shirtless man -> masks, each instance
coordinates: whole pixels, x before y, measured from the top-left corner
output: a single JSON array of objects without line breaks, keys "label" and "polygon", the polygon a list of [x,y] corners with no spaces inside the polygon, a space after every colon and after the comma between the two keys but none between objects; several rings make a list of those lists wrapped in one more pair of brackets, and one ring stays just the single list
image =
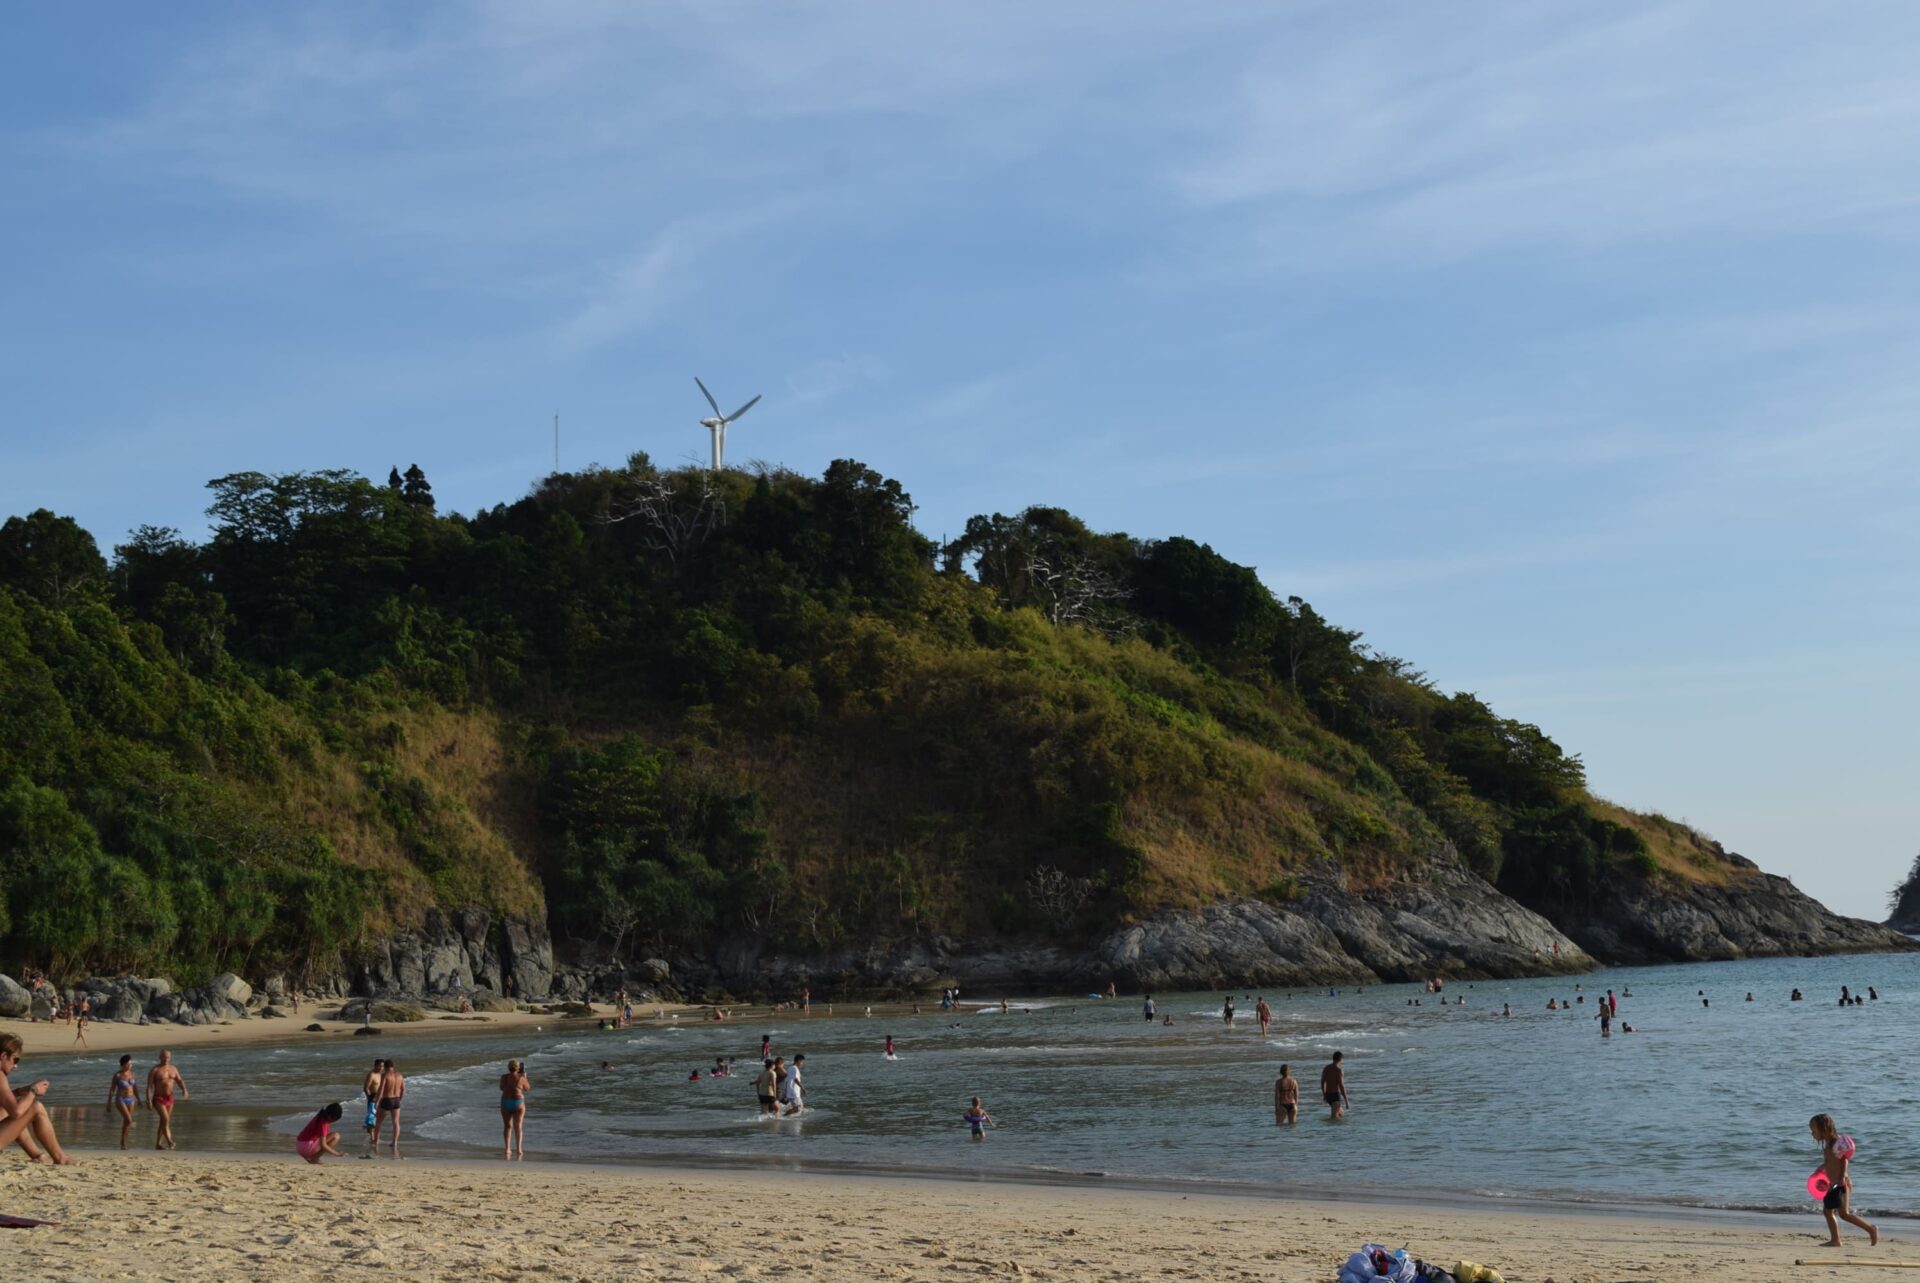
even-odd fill
[{"label": "shirtless man", "polygon": [[1330,1119],[1340,1119],[1350,1104],[1344,1078],[1343,1053],[1336,1051],[1328,1065],[1323,1068],[1320,1078],[1320,1083],[1323,1099],[1330,1108]]},{"label": "shirtless man", "polygon": [[390,1155],[398,1159],[398,1146],[400,1130],[400,1113],[405,1090],[405,1080],[394,1061],[388,1060],[384,1069],[379,1090],[378,1113],[374,1143],[376,1153],[379,1141],[379,1128],[391,1120]]},{"label": "shirtless man", "polygon": [[1256,1003],[1255,1013],[1260,1027],[1260,1031],[1263,1038],[1269,1034],[1272,1017],[1272,1011],[1262,995]]},{"label": "shirtless man", "polygon": [[50,1162],[57,1165],[70,1165],[74,1162],[59,1146],[51,1120],[43,1103],[49,1091],[49,1082],[40,1080],[16,1093],[11,1089],[8,1078],[16,1069],[23,1054],[23,1042],[16,1034],[0,1034],[0,1150],[17,1141],[33,1162]]},{"label": "shirtless man", "polygon": [[366,1158],[375,1156],[378,1125],[378,1101],[386,1063],[385,1059],[376,1059],[363,1081],[363,1092],[366,1102],[364,1124],[367,1142]]},{"label": "shirtless man", "polygon": [[1275,1125],[1294,1125],[1297,1119],[1298,1099],[1298,1081],[1290,1075],[1290,1065],[1283,1064],[1274,1085]]},{"label": "shirtless man", "polygon": [[176,1149],[171,1124],[176,1092],[182,1100],[190,1097],[183,1078],[171,1062],[171,1051],[163,1050],[159,1053],[159,1061],[150,1071],[145,1084],[148,1103],[158,1116],[155,1149]]}]

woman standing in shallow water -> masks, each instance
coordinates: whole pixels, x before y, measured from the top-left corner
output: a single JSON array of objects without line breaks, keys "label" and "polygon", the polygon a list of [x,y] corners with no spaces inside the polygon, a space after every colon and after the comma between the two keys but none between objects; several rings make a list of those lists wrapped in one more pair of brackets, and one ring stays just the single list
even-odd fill
[{"label": "woman standing in shallow water", "polygon": [[509,1060],[506,1073],[500,1077],[501,1109],[505,1147],[505,1158],[509,1160],[517,1156],[524,1159],[524,1122],[527,1106],[525,1097],[530,1085],[522,1061]]},{"label": "woman standing in shallow water", "polygon": [[132,1055],[122,1055],[119,1060],[119,1069],[110,1082],[108,1100],[109,1106],[120,1114],[123,1120],[120,1138],[120,1149],[126,1149],[131,1128],[134,1122],[134,1109],[141,1103],[138,1080],[132,1065]]}]

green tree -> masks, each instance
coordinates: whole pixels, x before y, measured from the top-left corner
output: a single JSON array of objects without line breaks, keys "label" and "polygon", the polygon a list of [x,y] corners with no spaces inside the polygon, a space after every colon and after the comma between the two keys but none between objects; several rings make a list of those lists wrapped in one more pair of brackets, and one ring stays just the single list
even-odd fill
[{"label": "green tree", "polygon": [[71,519],[41,508],[24,517],[13,516],[0,526],[0,586],[14,586],[57,608],[80,598],[101,596],[107,583],[107,567],[92,536]]}]

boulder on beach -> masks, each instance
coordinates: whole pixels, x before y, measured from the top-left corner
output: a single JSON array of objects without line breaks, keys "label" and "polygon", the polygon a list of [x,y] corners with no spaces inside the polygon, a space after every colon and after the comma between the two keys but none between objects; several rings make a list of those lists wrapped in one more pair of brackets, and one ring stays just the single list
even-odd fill
[{"label": "boulder on beach", "polygon": [[8,976],[0,975],[0,1018],[18,1019],[28,1016],[32,1007],[32,996],[29,990],[19,984]]},{"label": "boulder on beach", "polygon": [[252,987],[233,973],[226,973],[215,978],[206,988],[211,993],[243,1008],[253,995]]}]

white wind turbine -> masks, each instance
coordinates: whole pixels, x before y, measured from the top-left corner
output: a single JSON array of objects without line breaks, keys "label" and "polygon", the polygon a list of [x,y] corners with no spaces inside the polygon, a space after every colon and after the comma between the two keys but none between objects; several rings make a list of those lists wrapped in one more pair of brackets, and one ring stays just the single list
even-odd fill
[{"label": "white wind turbine", "polygon": [[712,408],[714,417],[701,419],[700,424],[709,429],[712,440],[712,470],[719,471],[723,466],[727,426],[739,419],[762,398],[758,394],[730,415],[722,415],[717,402],[711,393],[696,376],[695,381]]}]

